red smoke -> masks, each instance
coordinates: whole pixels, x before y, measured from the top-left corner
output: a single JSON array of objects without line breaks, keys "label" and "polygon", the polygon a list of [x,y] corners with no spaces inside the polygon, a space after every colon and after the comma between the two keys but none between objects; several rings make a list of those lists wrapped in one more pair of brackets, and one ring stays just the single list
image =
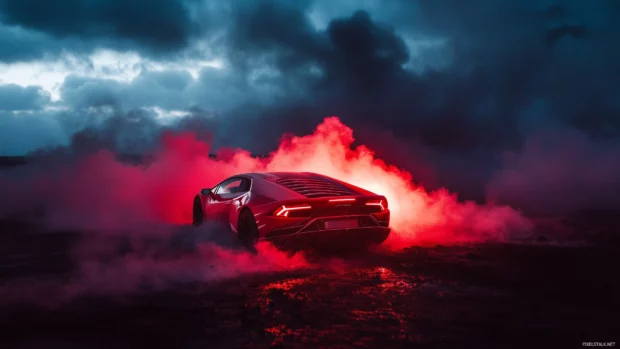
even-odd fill
[{"label": "red smoke", "polygon": [[471,202],[459,203],[456,196],[445,190],[429,192],[414,184],[410,173],[389,165],[376,158],[372,150],[362,145],[352,150],[353,132],[336,117],[328,117],[320,124],[312,135],[301,137],[292,137],[282,143],[266,162],[265,169],[269,171],[312,171],[328,175],[386,196],[392,212],[391,226],[394,232],[386,244],[397,248],[415,243],[430,242],[451,243],[461,241],[478,241],[488,239],[503,239],[507,233],[517,232],[529,229],[529,222],[516,211],[508,207],[498,207],[490,205],[481,206]]},{"label": "red smoke", "polygon": [[[459,203],[455,195],[443,190],[429,193],[414,184],[410,173],[389,165],[374,157],[373,151],[362,145],[352,150],[353,132],[336,117],[329,117],[310,135],[300,137],[292,136],[284,139],[277,150],[266,159],[252,158],[248,152],[241,150],[226,150],[217,161],[208,157],[209,146],[197,140],[193,134],[167,134],[163,140],[163,146],[153,163],[145,169],[125,166],[116,178],[117,186],[108,179],[106,188],[125,189],[125,194],[111,198],[114,204],[120,198],[128,198],[126,202],[131,204],[130,196],[141,195],[144,199],[141,204],[151,208],[154,217],[177,224],[191,221],[190,202],[200,188],[212,186],[226,177],[238,173],[257,171],[310,171],[325,174],[384,195],[388,198],[392,212],[392,226],[394,233],[389,243],[399,246],[425,241],[449,243],[459,241],[473,241],[502,238],[507,233],[528,228],[528,222],[517,212],[509,207],[481,206],[474,203]],[[96,169],[99,177],[107,172],[93,163],[92,169]],[[100,154],[100,160],[111,161]],[[114,195],[114,189],[107,195]]]},{"label": "red smoke", "polygon": [[[109,293],[134,291],[142,285],[161,287],[181,281],[204,281],[237,276],[241,273],[304,267],[310,266],[302,255],[289,256],[279,252],[267,244],[260,244],[258,256],[226,248],[225,240],[235,238],[230,234],[206,226],[199,229],[178,226],[190,222],[192,198],[201,188],[210,187],[229,176],[240,173],[256,171],[310,171],[325,174],[386,196],[392,213],[391,225],[393,232],[383,246],[396,249],[415,244],[472,242],[503,239],[509,235],[530,228],[530,223],[511,207],[458,202],[455,195],[445,190],[429,192],[413,183],[411,174],[377,159],[369,148],[362,146],[352,149],[353,132],[336,117],[328,117],[309,136],[288,136],[267,159],[252,158],[246,150],[220,150],[217,160],[209,158],[210,146],[198,140],[193,133],[166,134],[153,160],[144,165],[130,165],[119,162],[112,153],[105,151],[68,163],[59,161],[34,165],[13,173],[15,177],[5,176],[2,185],[5,196],[1,214],[13,211],[34,211],[42,214],[46,227],[91,230],[108,234],[87,234],[73,253],[78,265],[76,279],[67,285],[63,281],[57,284],[60,299],[94,291]],[[186,231],[194,235],[192,244],[199,247],[192,253],[181,253],[174,247],[167,245],[170,238]],[[6,290],[1,295],[25,296],[43,299],[31,284]],[[119,253],[117,244],[129,238],[130,253]],[[163,250],[142,242],[152,239],[163,245]],[[41,290],[50,289],[43,284]],[[105,242],[110,237],[112,245]]]},{"label": "red smoke", "polygon": [[[303,254],[290,255],[278,250],[272,244],[262,243],[257,244],[258,254],[247,253],[241,250],[229,249],[213,243],[200,243],[194,251],[180,251],[166,245],[163,249],[150,248],[135,240],[131,245],[133,253],[120,253],[114,250],[116,240],[97,239],[93,241],[87,239],[79,244],[74,252],[77,265],[73,273],[59,277],[24,278],[0,285],[0,307],[6,304],[24,302],[31,304],[55,308],[87,294],[91,295],[112,296],[151,291],[165,290],[176,285],[197,282],[203,283],[216,282],[252,273],[271,272],[281,272],[303,268],[311,270],[317,266],[307,262]],[[329,261],[328,267],[332,267],[333,262]]]},{"label": "red smoke", "polygon": [[373,151],[365,146],[352,148],[353,132],[336,117],[328,117],[317,127],[313,134],[302,136],[291,136],[283,140],[278,149],[266,159],[253,158],[246,150],[225,150],[217,160],[209,158],[210,146],[198,140],[192,133],[166,134],[154,160],[147,165],[133,166],[118,162],[110,152],[102,152],[80,160],[73,166],[63,166],[60,171],[52,171],[25,191],[36,193],[36,198],[48,211],[48,223],[63,227],[67,226],[100,229],[138,229],[145,230],[146,226],[161,227],[161,223],[184,224],[191,221],[191,203],[194,195],[202,188],[212,186],[228,176],[239,173],[257,171],[310,171],[325,174],[386,196],[392,212],[392,234],[386,245],[398,247],[422,242],[445,243],[504,238],[506,234],[529,229],[529,223],[516,211],[506,206],[480,205],[470,202],[458,203],[456,195],[444,190],[429,192],[413,183],[411,174],[375,158]]}]

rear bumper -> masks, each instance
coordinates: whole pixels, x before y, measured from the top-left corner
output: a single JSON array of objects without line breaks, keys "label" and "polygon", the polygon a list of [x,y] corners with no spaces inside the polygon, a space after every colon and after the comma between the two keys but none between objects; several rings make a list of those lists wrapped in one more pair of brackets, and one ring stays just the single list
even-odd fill
[{"label": "rear bumper", "polygon": [[342,237],[361,238],[368,238],[384,236],[384,240],[390,234],[390,228],[382,227],[359,227],[357,228],[335,229],[316,231],[300,232],[289,234],[266,236],[259,239],[267,241],[290,238],[315,238],[319,237],[324,238],[329,238],[338,236]]},{"label": "rear bumper", "polygon": [[278,217],[270,215],[262,214],[255,215],[259,231],[259,237],[269,238],[273,236],[286,235],[311,230],[310,226],[320,220],[333,219],[356,218],[362,218],[370,220],[375,226],[384,227],[388,227],[390,219],[390,211],[387,209],[381,212],[367,214],[361,213],[341,215],[323,215],[310,218],[306,218]]},{"label": "rear bumper", "polygon": [[[336,240],[352,242],[359,242],[365,244],[380,244],[389,236],[390,232],[387,221],[378,220],[374,215],[354,215],[350,216],[319,217],[308,220],[301,225],[276,229],[265,233],[260,239],[277,243],[287,243],[293,240],[297,242],[316,242],[318,241],[327,243],[331,240]],[[360,226],[356,227],[335,229],[325,229],[324,221],[332,219],[341,219],[343,218],[354,218],[359,219]]]}]

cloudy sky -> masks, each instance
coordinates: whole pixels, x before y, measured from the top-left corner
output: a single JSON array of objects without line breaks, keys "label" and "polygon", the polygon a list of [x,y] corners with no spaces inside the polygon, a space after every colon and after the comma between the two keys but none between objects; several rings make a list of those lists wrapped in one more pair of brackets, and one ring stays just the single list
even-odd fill
[{"label": "cloudy sky", "polygon": [[523,0],[507,1],[479,0],[389,1],[371,0],[221,1],[209,0],[121,1],[69,0],[58,2],[43,0],[0,0],[0,154],[21,155],[43,148],[70,145],[84,139],[126,152],[142,152],[152,146],[163,128],[188,129],[213,138],[215,145],[240,146],[258,153],[273,150],[283,132],[308,133],[327,115],[336,115],[356,130],[358,140],[375,146],[379,153],[386,144],[410,149],[435,167],[448,162],[453,170],[473,162],[480,170],[507,152],[527,149],[540,133],[551,132],[562,142],[564,134],[571,135],[587,149],[618,149],[617,140],[620,135],[620,44],[620,2],[613,0]]}]

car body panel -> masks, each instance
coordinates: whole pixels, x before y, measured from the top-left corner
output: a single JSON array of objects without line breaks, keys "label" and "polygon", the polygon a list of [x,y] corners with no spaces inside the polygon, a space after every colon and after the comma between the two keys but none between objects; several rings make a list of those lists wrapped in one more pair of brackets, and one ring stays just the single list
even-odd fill
[{"label": "car body panel", "polygon": [[[345,231],[354,234],[378,233],[387,236],[389,229],[390,212],[385,197],[327,176],[308,172],[270,172],[268,173],[246,173],[230,177],[213,187],[212,192],[206,195],[199,193],[205,219],[222,222],[229,226],[233,232],[237,232],[239,215],[243,209],[249,209],[254,216],[258,227],[259,238],[269,240],[320,233],[326,237],[333,233]],[[358,225],[329,229],[330,224],[344,218],[357,221]],[[278,216],[276,210],[282,210],[283,205],[287,211],[282,216]],[[233,182],[240,179],[243,183],[235,188]],[[231,187],[231,190],[221,189]]]}]

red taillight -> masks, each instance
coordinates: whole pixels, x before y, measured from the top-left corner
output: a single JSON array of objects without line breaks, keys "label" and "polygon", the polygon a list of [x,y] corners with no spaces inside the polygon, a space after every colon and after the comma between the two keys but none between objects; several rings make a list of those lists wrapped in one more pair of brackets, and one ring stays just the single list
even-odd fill
[{"label": "red taillight", "polygon": [[289,206],[283,205],[274,211],[274,215],[277,216],[284,217],[288,217],[289,212],[294,211],[306,210],[310,210],[312,207],[309,205],[297,205]]},{"label": "red taillight", "polygon": [[351,202],[355,201],[355,198],[344,198],[340,199],[330,199],[329,202]]},{"label": "red taillight", "polygon": [[378,206],[383,212],[387,207],[387,201],[385,200],[379,199],[381,200],[371,200],[366,203],[366,206]]}]

